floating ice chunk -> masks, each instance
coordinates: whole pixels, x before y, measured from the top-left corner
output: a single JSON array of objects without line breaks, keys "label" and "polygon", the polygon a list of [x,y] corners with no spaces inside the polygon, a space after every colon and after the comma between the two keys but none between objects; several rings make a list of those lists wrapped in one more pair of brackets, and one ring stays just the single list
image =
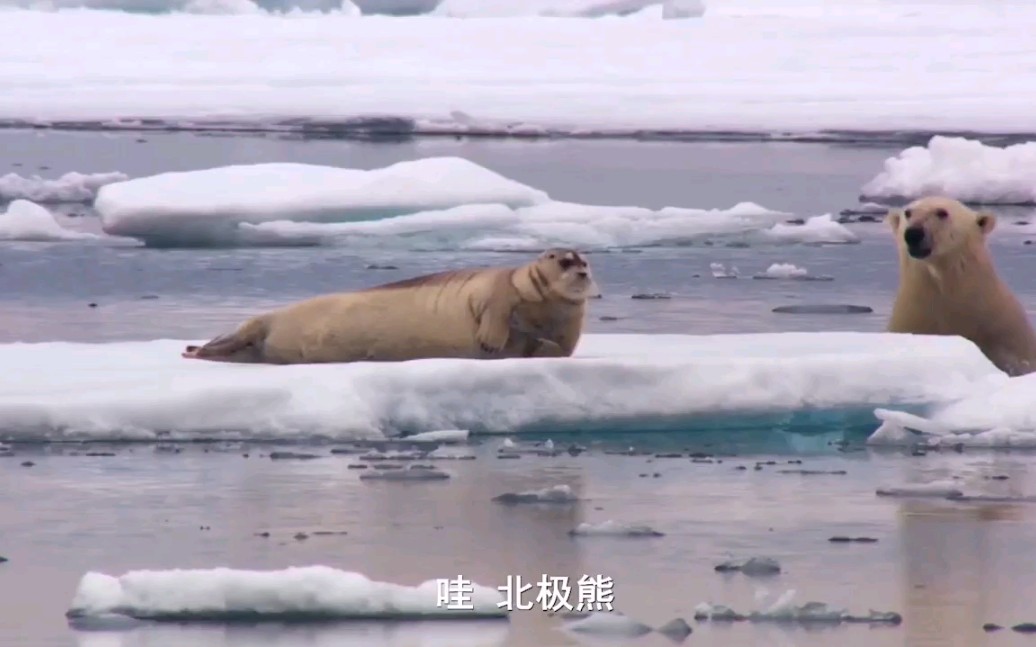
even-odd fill
[{"label": "floating ice chunk", "polygon": [[263,9],[253,0],[188,0],[183,7],[183,11],[187,13],[210,15],[242,15],[263,13]]},{"label": "floating ice chunk", "polygon": [[767,238],[775,242],[810,244],[852,244],[859,243],[859,237],[842,224],[833,219],[830,213],[806,219],[805,224],[797,225],[782,223],[778,223],[765,232]]},{"label": "floating ice chunk", "polygon": [[362,480],[407,481],[430,481],[447,480],[451,478],[450,474],[436,468],[431,468],[415,465],[409,465],[401,469],[394,469],[374,470],[361,473],[359,477]]},{"label": "floating ice chunk", "polygon": [[455,429],[457,430],[440,430],[418,433],[407,436],[405,440],[414,441],[448,443],[463,443],[467,441],[469,437],[469,430]]},{"label": "floating ice chunk", "polygon": [[561,484],[541,489],[514,493],[505,493],[494,497],[493,501],[506,504],[541,503],[561,504],[574,502],[578,500],[570,486]]},{"label": "floating ice chunk", "polygon": [[36,176],[26,178],[14,173],[9,173],[0,177],[0,201],[27,200],[38,203],[72,203],[89,202],[93,200],[98,189],[107,184],[128,179],[126,174],[119,172],[84,174],[70,171],[57,179],[49,180]]},{"label": "floating ice chunk", "polygon": [[98,192],[94,205],[101,217],[104,229],[111,234],[138,238],[154,244],[198,244],[233,243],[241,237],[240,224],[271,222],[288,218],[315,223],[336,223],[382,219],[425,210],[444,209],[471,203],[497,203],[514,209],[547,201],[547,194],[509,179],[462,158],[440,157],[401,162],[381,169],[366,170],[288,163],[276,163],[230,166],[186,172],[171,172],[105,185]]},{"label": "floating ice chunk", "polygon": [[873,200],[894,201],[912,200],[927,195],[945,195],[965,202],[992,204],[1036,204],[1036,142],[1027,142],[1001,147],[986,145],[979,141],[958,137],[933,136],[926,147],[915,146],[905,149],[899,155],[887,159],[881,172],[862,187],[862,197]]},{"label": "floating ice chunk", "polygon": [[716,262],[710,262],[710,270],[714,278],[727,279],[735,279],[739,277],[739,272],[736,266],[731,268],[728,272],[724,264]]},{"label": "floating ice chunk", "polygon": [[805,269],[789,263],[773,263],[762,273],[753,276],[754,279],[800,280],[807,281],[828,281],[833,280],[832,277],[823,275],[812,275]]},{"label": "floating ice chunk", "polygon": [[952,496],[959,496],[963,494],[958,483],[951,481],[934,481],[926,483],[907,484],[898,486],[879,487],[876,491],[877,496],[904,498],[946,498]]},{"label": "floating ice chunk", "polygon": [[667,20],[700,17],[704,15],[706,10],[706,5],[704,0],[664,0],[662,14],[662,18]]},{"label": "floating ice chunk", "polygon": [[595,524],[585,522],[581,523],[574,529],[569,532],[572,536],[604,536],[627,537],[661,537],[665,534],[647,525],[639,524],[625,524],[610,520]]},{"label": "floating ice chunk", "polygon": [[118,615],[150,620],[186,621],[213,621],[297,619],[413,619],[428,617],[502,617],[508,614],[497,604],[505,601],[502,594],[494,588],[474,584],[468,609],[457,609],[438,604],[439,583],[433,579],[416,586],[407,586],[371,580],[359,573],[343,571],[324,566],[309,566],[273,571],[238,570],[229,568],[173,570],[137,570],[116,577],[96,572],[88,572],[81,579],[67,615],[71,617]]},{"label": "floating ice chunk", "polygon": [[628,637],[636,637],[652,632],[652,628],[616,611],[610,612],[594,612],[584,617],[565,623],[564,628],[569,631],[580,633]]},{"label": "floating ice chunk", "polygon": [[26,200],[16,200],[8,205],[6,213],[0,214],[0,240],[12,241],[39,242],[77,241],[98,239],[98,236],[90,233],[74,231],[61,226],[46,208]]},{"label": "floating ice chunk", "polygon": [[759,623],[834,624],[848,622],[882,624],[899,624],[902,620],[900,614],[893,612],[878,612],[871,609],[867,615],[855,616],[843,608],[835,607],[825,603],[812,601],[799,605],[794,604],[795,590],[788,590],[766,609],[745,614],[739,613],[728,607],[706,603],[699,604],[695,609],[695,619],[703,621],[747,621]]},{"label": "floating ice chunk", "polygon": [[743,560],[730,560],[722,563],[716,566],[715,570],[719,572],[729,572],[738,571],[748,576],[757,576],[777,574],[781,572],[781,568],[779,562],[773,558],[765,557],[753,557]]},{"label": "floating ice chunk", "polygon": [[635,421],[686,426],[702,416],[737,416],[746,411],[760,414],[949,402],[974,392],[986,377],[1002,375],[971,342],[955,337],[841,332],[709,335],[584,335],[572,359],[424,360],[410,362],[272,366],[232,365],[184,360],[179,356],[184,346],[199,340],[98,343],[0,344],[0,388],[0,441],[55,439],[286,439],[383,440],[401,430],[459,428],[478,433],[517,433],[550,425],[577,426],[584,430],[609,429]]}]

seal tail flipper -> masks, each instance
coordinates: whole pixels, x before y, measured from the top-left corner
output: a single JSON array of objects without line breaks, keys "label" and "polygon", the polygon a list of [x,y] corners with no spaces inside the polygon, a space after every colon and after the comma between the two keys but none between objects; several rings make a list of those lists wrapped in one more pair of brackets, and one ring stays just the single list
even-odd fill
[{"label": "seal tail flipper", "polygon": [[245,323],[235,332],[219,336],[200,346],[188,345],[181,354],[182,358],[216,361],[246,363],[262,363],[260,343],[266,332],[266,328],[264,319],[256,318]]}]

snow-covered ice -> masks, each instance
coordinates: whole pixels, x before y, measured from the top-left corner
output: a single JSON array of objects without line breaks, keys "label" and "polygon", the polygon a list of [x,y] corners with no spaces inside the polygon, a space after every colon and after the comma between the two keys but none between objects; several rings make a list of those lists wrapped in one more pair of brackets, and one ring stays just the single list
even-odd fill
[{"label": "snow-covered ice", "polygon": [[960,445],[974,447],[999,448],[1036,448],[1036,374],[1008,378],[1004,376],[981,381],[968,393],[959,398],[942,404],[923,416],[883,408],[874,411],[881,424],[867,441],[874,445],[905,446],[922,445],[935,447]]},{"label": "snow-covered ice", "polygon": [[506,610],[498,606],[505,598],[496,588],[474,584],[467,610],[438,604],[439,583],[433,579],[416,586],[374,581],[359,573],[343,571],[324,566],[309,566],[273,571],[236,570],[227,568],[130,571],[118,577],[91,571],[82,576],[67,614],[71,617],[84,618],[113,615],[145,620],[207,620],[276,619],[280,617],[323,619],[415,619],[425,617],[506,617]]},{"label": "snow-covered ice", "polygon": [[935,136],[924,146],[911,147],[886,160],[884,169],[862,187],[860,196],[866,199],[899,202],[912,200],[927,195],[945,195],[968,203],[987,204],[1036,205],[1036,142],[1025,142],[1002,147],[987,145],[979,141],[960,137]]},{"label": "snow-covered ice", "polygon": [[807,281],[829,281],[834,278],[826,275],[812,275],[806,268],[800,267],[790,263],[773,263],[763,272],[753,275],[754,279],[792,280]]},{"label": "snow-covered ice", "polygon": [[10,202],[5,213],[0,213],[0,241],[41,242],[79,241],[99,239],[97,235],[85,232],[79,232],[61,226],[47,209],[30,201],[21,199]]},{"label": "snow-covered ice", "polygon": [[973,344],[961,338],[844,332],[705,335],[586,334],[572,358],[481,360],[422,360],[410,362],[272,366],[211,363],[181,359],[182,347],[199,340],[166,340],[91,344],[62,342],[0,344],[0,428],[0,439],[142,438],[327,437],[344,439],[455,428],[484,433],[507,433],[576,424],[583,430],[659,424],[688,426],[699,416],[863,407],[888,407],[947,402],[973,393],[988,380],[1006,379]]},{"label": "snow-covered ice", "polygon": [[538,489],[520,492],[507,492],[492,498],[497,502],[507,504],[523,504],[527,503],[534,504],[542,503],[551,504],[559,504],[572,503],[578,500],[570,486],[563,484]]},{"label": "snow-covered ice", "polygon": [[45,179],[37,175],[25,177],[15,173],[9,173],[0,177],[0,201],[9,201],[22,199],[40,203],[71,203],[92,202],[99,188],[109,183],[127,180],[129,176],[120,172],[111,172],[86,174],[75,172],[69,172],[56,179]]},{"label": "snow-covered ice", "polygon": [[[1036,20],[1036,5],[1020,2],[955,3],[950,11],[937,3],[913,1],[775,2],[716,0],[699,19],[667,20],[651,6],[632,16],[597,19],[527,18],[447,19],[431,16],[401,18],[342,14],[140,15],[109,11],[4,11],[3,27],[18,38],[0,38],[0,117],[44,125],[60,120],[91,120],[109,127],[141,127],[143,119],[161,119],[185,127],[245,125],[285,130],[309,124],[339,126],[361,118],[400,117],[399,131],[635,134],[644,131],[729,131],[778,133],[782,137],[819,131],[1034,132],[1036,124],[1031,108],[1036,91],[1005,70],[1025,70],[1036,64],[1036,44],[1029,28]],[[68,46],[73,34],[94,35]]]},{"label": "snow-covered ice", "polygon": [[432,157],[402,162],[372,171],[293,163],[272,163],[232,166],[182,172],[171,172],[104,185],[98,192],[94,205],[101,217],[104,229],[109,234],[150,239],[218,240],[230,236],[240,223],[259,223],[290,218],[306,222],[344,222],[389,218],[424,210],[445,209],[465,204],[492,203],[507,207],[523,207],[548,201],[547,194],[513,181],[465,159],[454,157]]},{"label": "snow-covered ice", "polygon": [[574,246],[585,250],[650,245],[678,246],[708,237],[737,236],[758,244],[835,243],[856,242],[854,233],[826,216],[813,217],[800,226],[782,223],[790,215],[747,202],[723,210],[668,207],[656,210],[638,207],[585,205],[552,200],[544,191],[516,182],[464,158],[432,156],[372,170],[293,164],[258,164],[162,174],[104,185],[94,202],[107,234],[136,238],[155,246],[286,245],[338,245],[435,247],[447,244],[465,249],[538,252],[552,245]]},{"label": "snow-covered ice", "polygon": [[745,621],[763,623],[826,624],[856,623],[887,624],[898,625],[903,621],[899,613],[869,610],[867,614],[854,615],[846,609],[816,601],[809,601],[802,604],[794,604],[796,590],[790,589],[781,594],[776,601],[762,609],[748,613],[739,613],[727,606],[704,602],[696,606],[694,616],[698,621]]}]

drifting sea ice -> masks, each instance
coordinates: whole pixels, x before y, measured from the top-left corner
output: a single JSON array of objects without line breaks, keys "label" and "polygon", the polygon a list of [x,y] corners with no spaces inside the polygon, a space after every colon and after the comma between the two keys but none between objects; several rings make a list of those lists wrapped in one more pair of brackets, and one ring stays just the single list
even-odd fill
[{"label": "drifting sea ice", "polygon": [[61,226],[50,212],[42,206],[26,200],[15,200],[9,204],[6,213],[0,213],[0,241],[41,242],[49,242],[95,240],[100,237],[90,233],[74,231]]},{"label": "drifting sea ice", "polygon": [[98,193],[95,205],[107,234],[137,238],[155,246],[295,245],[334,244],[371,246],[450,247],[476,250],[539,251],[550,245],[568,245],[585,249],[688,244],[706,237],[741,236],[760,244],[857,243],[855,234],[826,215],[810,218],[800,225],[782,223],[790,215],[745,202],[723,211],[671,207],[655,210],[637,207],[587,205],[555,201],[544,192],[505,177],[460,157],[421,158],[370,171],[298,164],[257,164],[164,174],[105,185]]},{"label": "drifting sea ice", "polygon": [[38,203],[71,203],[90,202],[94,199],[99,188],[104,185],[129,179],[128,175],[118,172],[84,174],[76,172],[69,172],[56,179],[47,180],[37,176],[23,177],[15,173],[9,173],[0,177],[0,201],[27,200]]},{"label": "drifting sea ice", "polygon": [[861,194],[864,199],[896,202],[907,201],[928,195],[945,195],[969,203],[1020,205],[1036,205],[1036,142],[1021,143],[1003,147],[986,145],[979,141],[958,137],[934,136],[925,147],[916,146],[905,149],[898,155],[886,160],[883,170],[862,187]]},{"label": "drifting sea ice", "polygon": [[585,430],[666,425],[693,426],[700,416],[782,415],[802,409],[829,410],[948,402],[977,392],[989,380],[1006,379],[973,344],[961,338],[841,332],[707,335],[586,334],[571,359],[423,360],[409,362],[273,366],[212,363],[180,358],[183,347],[198,340],[97,343],[0,344],[0,407],[0,440],[166,438],[378,438],[399,433],[465,428],[473,433],[515,433],[540,427],[576,425]]},{"label": "drifting sea ice", "polygon": [[413,586],[374,581],[359,573],[343,571],[324,566],[309,566],[273,571],[257,571],[229,569],[145,570],[131,571],[117,577],[89,571],[81,579],[67,614],[71,618],[123,616],[141,620],[192,621],[274,620],[282,618],[323,620],[332,619],[415,619],[431,617],[487,618],[506,617],[507,612],[497,604],[506,600],[497,589],[474,584],[466,609],[455,609],[438,603],[439,584],[435,579]]}]

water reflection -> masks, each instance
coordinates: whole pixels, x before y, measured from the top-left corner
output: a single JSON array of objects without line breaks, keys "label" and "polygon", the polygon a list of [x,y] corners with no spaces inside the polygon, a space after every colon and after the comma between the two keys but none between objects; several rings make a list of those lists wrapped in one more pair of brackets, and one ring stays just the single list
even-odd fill
[{"label": "water reflection", "polygon": [[507,621],[442,621],[396,623],[344,623],[309,625],[221,625],[217,626],[166,624],[149,624],[122,631],[76,631],[76,647],[248,647],[491,647],[504,644],[510,629]]}]

